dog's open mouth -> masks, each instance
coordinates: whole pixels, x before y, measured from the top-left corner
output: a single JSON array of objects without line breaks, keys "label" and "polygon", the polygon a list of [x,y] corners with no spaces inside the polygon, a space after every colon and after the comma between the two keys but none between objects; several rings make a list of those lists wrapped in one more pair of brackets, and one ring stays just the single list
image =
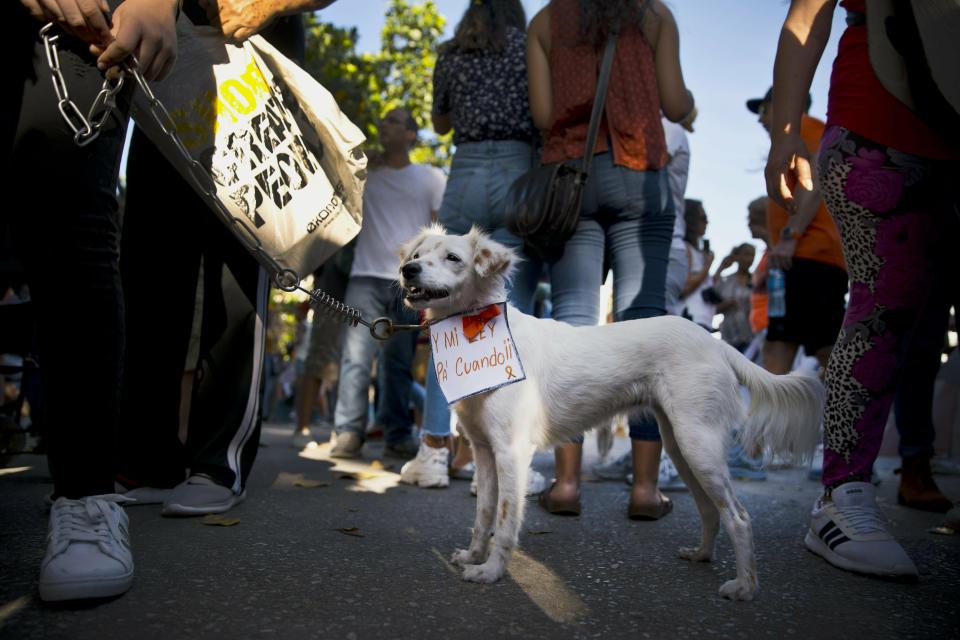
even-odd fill
[{"label": "dog's open mouth", "polygon": [[414,302],[445,298],[449,296],[449,291],[442,289],[436,289],[422,288],[411,286],[406,287],[406,299]]}]

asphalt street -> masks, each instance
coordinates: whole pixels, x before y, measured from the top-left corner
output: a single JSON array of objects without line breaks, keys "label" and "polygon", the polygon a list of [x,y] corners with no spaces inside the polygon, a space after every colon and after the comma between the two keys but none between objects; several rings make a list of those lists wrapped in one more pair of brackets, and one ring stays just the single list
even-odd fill
[{"label": "asphalt street", "polygon": [[[469,540],[474,504],[467,481],[454,481],[447,490],[425,490],[398,484],[399,460],[381,456],[382,443],[367,443],[362,461],[331,462],[326,444],[301,449],[292,445],[292,425],[268,424],[246,501],[227,514],[240,521],[230,526],[205,525],[201,519],[162,519],[159,506],[129,507],[136,571],[134,587],[125,595],[109,602],[47,606],[39,601],[35,582],[44,547],[50,483],[43,457],[22,455],[0,472],[0,638],[88,639],[219,638],[721,638],[957,638],[960,627],[960,536],[933,533],[944,518],[896,506],[895,459],[879,461],[880,493],[890,528],[917,562],[922,577],[914,584],[873,579],[837,570],[804,549],[802,539],[818,488],[799,467],[771,471],[767,482],[736,482],[738,493],[752,516],[761,590],[753,603],[729,602],[718,597],[719,584],[735,575],[732,547],[722,533],[713,564],[692,564],[677,558],[677,547],[696,543],[699,525],[693,501],[687,493],[673,493],[674,512],[658,522],[636,522],[626,519],[627,485],[587,480],[583,488],[583,515],[571,519],[548,515],[529,499],[520,547],[506,577],[492,586],[464,583],[446,558]],[[937,476],[942,489],[955,498],[960,496],[960,476]],[[534,465],[549,477],[553,456],[539,453]],[[617,439],[616,451],[628,446],[625,439]]]}]

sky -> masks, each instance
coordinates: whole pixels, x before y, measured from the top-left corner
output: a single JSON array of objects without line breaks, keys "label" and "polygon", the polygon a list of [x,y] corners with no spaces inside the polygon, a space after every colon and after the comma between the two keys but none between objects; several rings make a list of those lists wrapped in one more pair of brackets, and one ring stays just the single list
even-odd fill
[{"label": "sky", "polygon": [[[703,200],[709,219],[707,234],[718,260],[735,246],[750,239],[746,224],[747,204],[765,191],[762,171],[769,145],[769,137],[745,106],[746,99],[762,96],[772,83],[772,70],[778,36],[789,4],[786,0],[668,0],[667,4],[677,19],[681,41],[681,62],[687,85],[694,94],[699,113],[694,133],[690,135],[691,165],[686,197]],[[319,13],[320,19],[343,26],[357,26],[359,34],[359,51],[373,51],[380,46],[380,33],[388,3],[384,0],[341,0]],[[813,83],[811,115],[825,119],[830,68],[843,27],[843,11],[837,9],[830,39]],[[447,37],[451,34],[470,0],[435,0],[438,9],[447,19]],[[546,4],[546,0],[522,0],[529,20]]]}]

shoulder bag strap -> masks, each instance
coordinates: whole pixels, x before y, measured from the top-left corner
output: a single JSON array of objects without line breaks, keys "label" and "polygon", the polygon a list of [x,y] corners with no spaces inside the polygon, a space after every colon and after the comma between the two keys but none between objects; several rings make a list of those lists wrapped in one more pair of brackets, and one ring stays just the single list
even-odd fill
[{"label": "shoulder bag strap", "polygon": [[581,180],[585,180],[589,172],[602,115],[605,103],[610,74],[615,53],[620,25],[618,18],[612,26],[608,36],[598,78],[596,93],[594,99],[587,137],[586,148],[581,169]]}]

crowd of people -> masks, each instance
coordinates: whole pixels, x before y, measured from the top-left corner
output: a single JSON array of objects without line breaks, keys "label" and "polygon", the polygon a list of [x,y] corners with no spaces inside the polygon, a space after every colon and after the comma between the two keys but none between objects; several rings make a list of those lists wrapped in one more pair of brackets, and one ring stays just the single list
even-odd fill
[{"label": "crowd of people", "polygon": [[[452,131],[456,150],[448,173],[410,161],[421,128],[407,107],[382,113],[364,195],[364,224],[357,241],[319,269],[313,283],[370,318],[384,315],[401,324],[417,324],[396,286],[396,248],[425,225],[437,221],[455,234],[477,227],[525,257],[509,289],[509,303],[526,312],[547,308],[556,321],[589,326],[601,320],[600,289],[612,275],[612,322],[672,314],[686,316],[776,374],[788,374],[806,354],[829,390],[823,420],[822,493],[813,508],[805,545],[841,569],[888,576],[917,576],[914,564],[885,527],[871,479],[888,414],[895,403],[903,462],[899,498],[907,506],[944,512],[953,506],[932,481],[932,389],[957,284],[948,246],[958,233],[957,199],[948,182],[960,156],[952,120],[927,106],[938,97],[908,85],[909,107],[879,78],[868,54],[868,21],[864,0],[840,0],[849,19],[834,66],[826,123],[809,116],[809,84],[828,35],[836,0],[793,0],[781,33],[771,90],[745,104],[771,136],[766,195],[749,203],[746,231],[763,246],[742,242],[717,263],[706,236],[708,204],[685,197],[696,104],[681,72],[678,25],[661,0],[552,0],[528,22],[520,0],[471,0],[451,39],[439,47],[433,80],[432,129],[440,136]],[[16,27],[4,46],[17,80],[16,108],[2,111],[8,140],[6,181],[49,194],[37,215],[11,217],[7,224],[36,308],[50,465],[54,482],[49,537],[38,586],[45,601],[114,596],[128,590],[134,576],[125,503],[162,503],[167,517],[227,512],[245,498],[270,385],[264,385],[269,275],[215,220],[155,147],[137,132],[131,145],[123,222],[117,211],[117,176],[127,117],[113,113],[92,145],[78,148],[63,128],[36,33],[40,20],[58,22],[81,46],[63,47],[62,66],[77,100],[93,99],[101,80],[89,67],[107,70],[135,51],[148,79],[162,79],[175,60],[177,0],[123,0],[108,19],[98,0],[23,0],[10,11]],[[296,435],[309,438],[317,409],[333,423],[332,458],[362,457],[368,433],[382,429],[386,454],[404,459],[400,481],[432,489],[472,475],[469,444],[458,438],[431,361],[422,380],[414,380],[417,333],[401,333],[382,343],[315,312],[296,387]],[[536,164],[572,161],[593,156],[576,230],[558,260],[538,261],[507,228],[507,194],[512,183]],[[656,420],[641,411],[629,416],[629,454],[595,469],[596,476],[630,482],[629,519],[657,520],[673,510],[664,489],[683,488],[662,449]],[[260,31],[295,60],[303,60],[304,34],[300,13],[329,5],[331,0],[264,1],[257,12],[239,0],[188,3],[182,9],[238,41]],[[553,483],[532,472],[528,490],[551,515],[581,513],[582,440],[558,445]],[[613,33],[617,43],[596,147],[585,149],[602,50]],[[732,476],[760,481],[766,474],[755,453],[732,446],[728,458]],[[69,324],[58,321],[63,306],[77,310]],[[150,220],[163,216],[177,221],[159,229]],[[550,305],[536,304],[547,287]],[[58,286],[67,272],[74,286]]]}]

